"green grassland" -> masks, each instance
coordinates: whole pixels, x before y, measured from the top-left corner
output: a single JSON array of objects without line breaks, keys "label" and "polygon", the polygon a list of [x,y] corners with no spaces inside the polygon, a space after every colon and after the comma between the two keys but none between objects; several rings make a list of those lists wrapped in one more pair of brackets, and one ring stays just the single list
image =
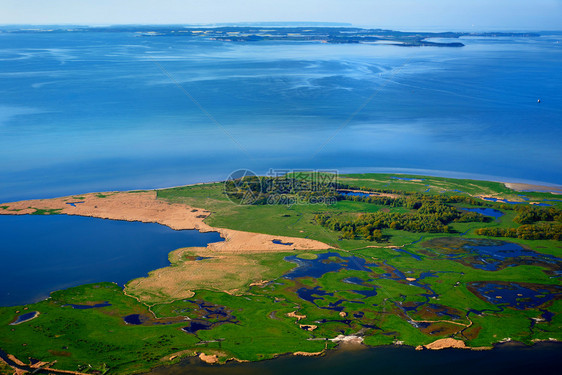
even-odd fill
[{"label": "green grassland", "polygon": [[[251,285],[252,279],[236,294],[221,293],[220,288],[195,289],[193,298],[144,304],[125,294],[120,286],[110,283],[92,284],[54,292],[49,299],[31,305],[0,308],[0,325],[1,349],[25,361],[30,357],[49,362],[56,360],[56,369],[76,370],[92,365],[90,372],[124,374],[144,372],[153,367],[177,362],[183,357],[197,353],[216,354],[222,363],[231,358],[254,361],[296,351],[317,352],[337,346],[331,339],[341,334],[362,336],[366,345],[385,345],[395,343],[418,346],[446,337],[459,339],[474,347],[488,346],[507,338],[529,344],[539,340],[562,339],[562,289],[545,302],[529,308],[516,308],[496,296],[493,303],[469,290],[469,284],[475,282],[502,283],[522,283],[562,288],[559,276],[552,272],[560,269],[562,263],[546,264],[525,260],[497,270],[486,270],[471,266],[471,254],[463,254],[457,259],[448,258],[443,251],[428,245],[430,240],[443,237],[499,240],[517,244],[541,254],[562,258],[562,242],[553,240],[528,240],[517,238],[494,238],[475,235],[478,228],[515,228],[517,212],[504,204],[487,202],[487,207],[493,207],[505,213],[500,219],[480,222],[452,222],[450,233],[424,233],[393,229],[381,229],[387,241],[377,242],[360,237],[343,238],[342,232],[319,225],[314,216],[322,213],[350,221],[364,214],[382,212],[408,214],[414,211],[404,207],[391,207],[359,200],[339,200],[333,205],[308,204],[280,205],[239,205],[232,203],[224,193],[222,182],[158,190],[159,199],[209,210],[213,213],[205,220],[210,226],[318,240],[334,247],[334,255],[322,261],[318,260],[327,251],[309,251],[298,254],[298,263],[285,260],[291,253],[263,253],[256,256],[267,269],[268,282]],[[547,193],[519,193],[507,188],[502,183],[432,177],[379,174],[340,175],[341,182],[357,189],[392,192],[396,194],[419,193],[429,195],[492,195],[510,200],[522,200],[521,194],[536,202],[561,197]],[[335,267],[315,277],[309,276],[291,278],[286,275],[303,263]],[[182,330],[191,321],[206,320],[213,327],[189,333]],[[139,314],[150,318],[147,324],[127,325],[122,318],[131,314]],[[37,311],[41,314],[34,319],[17,325],[10,325],[20,313]],[[87,309],[74,309],[66,304],[94,304],[106,301],[112,305]],[[200,307],[202,302],[225,313],[229,319]],[[313,300],[307,300],[298,294],[313,290]],[[452,203],[452,207],[472,207],[468,204]],[[300,319],[288,316],[292,311],[304,317]],[[391,177],[408,177],[416,181],[399,180]],[[545,311],[552,314],[550,319],[543,319]],[[557,209],[560,202],[548,201]],[[398,251],[391,246],[399,246],[406,252]],[[314,326],[312,331],[299,325]],[[546,294],[537,289],[536,295]]]}]

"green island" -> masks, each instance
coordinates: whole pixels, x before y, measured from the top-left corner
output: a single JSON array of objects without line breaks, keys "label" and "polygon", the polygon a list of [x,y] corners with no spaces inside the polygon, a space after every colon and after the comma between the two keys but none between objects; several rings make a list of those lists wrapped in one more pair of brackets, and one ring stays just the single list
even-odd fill
[{"label": "green island", "polygon": [[[288,23],[284,26],[265,24],[255,26],[233,25],[191,27],[168,25],[131,25],[93,26],[75,26],[71,28],[54,26],[27,28],[7,28],[2,32],[9,33],[103,33],[130,32],[142,37],[157,37],[192,38],[212,41],[229,42],[249,42],[253,43],[279,41],[284,42],[314,42],[336,44],[382,44],[406,47],[420,47],[424,46],[439,47],[464,47],[463,43],[458,40],[462,37],[537,37],[541,34],[526,32],[522,33],[506,32],[410,32],[382,29],[374,29],[353,27],[349,25],[336,23],[328,26],[308,25],[299,25],[299,23]],[[444,40],[434,42],[431,38],[439,38]]]},{"label": "green island", "polygon": [[[181,248],[169,254],[170,266],[143,278],[130,281],[124,289],[110,282],[85,285],[53,292],[48,300],[23,306],[0,307],[0,330],[2,357],[7,364],[0,362],[1,373],[11,373],[8,365],[32,372],[28,358],[40,361],[33,368],[101,374],[124,374],[139,373],[195,355],[210,363],[265,360],[284,354],[319,355],[344,343],[368,345],[411,345],[423,350],[450,347],[486,349],[497,343],[511,340],[530,345],[539,341],[562,341],[562,241],[562,198],[559,191],[526,191],[525,186],[483,181],[390,174],[361,174],[339,175],[336,184],[309,184],[310,176],[305,174],[268,178],[253,178],[238,184],[211,183],[157,190],[155,199],[171,207],[186,207],[207,210],[210,214],[201,218],[208,227],[279,236],[275,250],[218,252],[210,248]],[[325,249],[298,250],[287,238],[314,240],[327,245]],[[52,206],[30,206],[35,214],[45,215],[66,213]],[[3,214],[20,214],[22,209],[8,203],[0,206]],[[113,193],[96,193],[92,200],[117,199]],[[36,312],[32,319],[13,325],[20,314]],[[254,194],[250,204],[238,204],[248,191]],[[77,310],[68,305],[91,306]],[[128,192],[128,196],[146,192]],[[91,199],[86,195],[73,198]]]}]

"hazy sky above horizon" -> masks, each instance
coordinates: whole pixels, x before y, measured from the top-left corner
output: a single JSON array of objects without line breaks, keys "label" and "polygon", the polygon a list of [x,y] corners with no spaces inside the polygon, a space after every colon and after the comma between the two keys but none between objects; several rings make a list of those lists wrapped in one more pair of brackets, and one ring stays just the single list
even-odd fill
[{"label": "hazy sky above horizon", "polygon": [[562,30],[562,0],[214,0],[210,1],[196,0],[0,0],[0,24],[152,24],[197,24],[239,22],[343,22],[359,26],[401,29],[464,30]]}]

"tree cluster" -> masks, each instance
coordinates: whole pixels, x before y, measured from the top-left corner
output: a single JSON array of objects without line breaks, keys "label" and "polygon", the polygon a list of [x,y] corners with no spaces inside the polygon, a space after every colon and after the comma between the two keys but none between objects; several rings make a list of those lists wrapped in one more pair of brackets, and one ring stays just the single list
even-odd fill
[{"label": "tree cluster", "polygon": [[516,228],[480,228],[475,232],[479,235],[498,237],[507,237],[531,240],[547,239],[548,240],[562,240],[562,210],[552,207],[539,207],[530,205],[528,206],[519,206],[515,208],[517,214],[514,218],[514,223],[523,224]]},{"label": "tree cluster", "polygon": [[514,218],[514,222],[521,224],[530,224],[541,221],[553,221],[562,222],[562,210],[558,209],[554,207],[543,207],[530,205],[526,206],[519,206],[515,209],[517,214]]},{"label": "tree cluster", "polygon": [[517,228],[480,228],[476,230],[476,234],[485,236],[500,237],[508,237],[529,240],[538,240],[542,239],[549,240],[562,240],[562,224],[557,222],[541,222],[536,224],[526,224],[522,225]]},{"label": "tree cluster", "polygon": [[490,220],[481,214],[470,212],[464,212],[446,204],[441,200],[435,197],[422,195],[411,196],[397,198],[379,197],[370,197],[365,199],[373,199],[377,202],[388,199],[388,205],[395,207],[404,207],[415,211],[407,213],[395,213],[379,211],[374,213],[362,214],[353,219],[346,219],[328,214],[319,214],[315,215],[315,221],[325,227],[342,233],[342,238],[349,239],[361,238],[372,241],[381,241],[386,240],[381,231],[387,228],[415,232],[448,233],[453,231],[448,224],[455,222],[482,222]]}]

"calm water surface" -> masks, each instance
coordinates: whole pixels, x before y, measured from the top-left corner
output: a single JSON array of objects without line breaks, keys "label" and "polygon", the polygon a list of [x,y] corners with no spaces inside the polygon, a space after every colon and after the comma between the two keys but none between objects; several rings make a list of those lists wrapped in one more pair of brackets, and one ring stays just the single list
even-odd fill
[{"label": "calm water surface", "polygon": [[204,246],[208,243],[222,241],[218,233],[201,233],[195,230],[175,231],[160,224],[106,220],[94,218],[60,215],[44,216],[40,215],[8,216],[0,215],[0,240],[2,262],[0,262],[0,306],[16,305],[35,302],[45,298],[53,291],[83,284],[102,281],[115,282],[121,285],[134,278],[145,276],[149,271],[169,265],[168,253],[178,248],[192,246]]},{"label": "calm water surface", "polygon": [[[562,127],[562,42],[562,34],[528,38],[462,38],[465,48],[407,48],[394,46],[272,42],[232,43],[177,37],[138,37],[132,33],[76,33],[0,34],[0,201],[56,196],[91,191],[160,187],[225,179],[232,170],[248,167],[263,175],[271,168],[327,168],[345,171],[372,171],[401,168],[464,172],[481,175],[562,183]],[[176,86],[176,81],[197,101],[197,105]],[[201,111],[199,104],[212,118]]]}]

